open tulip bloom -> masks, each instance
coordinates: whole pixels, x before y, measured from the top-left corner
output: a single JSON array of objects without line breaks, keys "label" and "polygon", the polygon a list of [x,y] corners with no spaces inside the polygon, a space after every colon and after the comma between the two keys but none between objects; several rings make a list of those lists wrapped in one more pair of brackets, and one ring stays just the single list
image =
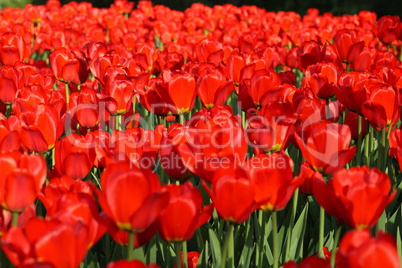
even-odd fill
[{"label": "open tulip bloom", "polygon": [[362,11],[357,14],[338,16],[309,8],[304,16],[291,11],[274,13],[254,6],[215,5],[211,7],[196,3],[182,12],[147,1],[116,0],[107,8],[94,8],[91,3],[49,0],[43,5],[27,5],[23,8],[2,8],[0,12],[0,261],[1,267],[135,267],[202,268],[295,267],[400,267],[402,252],[402,112],[402,23],[400,17],[387,15],[377,18],[376,12]]}]

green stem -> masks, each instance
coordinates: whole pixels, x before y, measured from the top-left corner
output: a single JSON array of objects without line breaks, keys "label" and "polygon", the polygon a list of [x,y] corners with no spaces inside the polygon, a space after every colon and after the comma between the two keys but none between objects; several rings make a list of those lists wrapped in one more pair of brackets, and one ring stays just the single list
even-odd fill
[{"label": "green stem", "polygon": [[11,116],[12,110],[12,103],[6,103],[6,113],[5,115],[7,118]]},{"label": "green stem", "polygon": [[15,227],[18,225],[18,219],[19,213],[17,212],[13,212],[12,215],[12,226]]},{"label": "green stem", "polygon": [[135,122],[136,106],[136,96],[134,95],[132,99],[133,113],[132,129],[133,127],[134,129]]},{"label": "green stem", "polygon": [[257,267],[263,267],[264,246],[265,236],[265,230],[266,214],[264,211],[260,210],[257,212],[259,213],[258,218],[260,230],[259,256],[258,261]]},{"label": "green stem", "polygon": [[[176,266],[177,268],[181,268],[180,255],[180,248],[181,244],[177,242],[174,244],[176,256]],[[184,256],[183,257],[184,259]]]},{"label": "green stem", "polygon": [[115,129],[117,130],[121,130],[121,125],[120,118],[121,120],[121,115],[115,115]]},{"label": "green stem", "polygon": [[184,114],[179,114],[179,122],[182,126],[184,123]]},{"label": "green stem", "polygon": [[387,134],[386,127],[383,127],[381,130],[381,135],[379,147],[378,160],[378,167],[381,171],[385,171],[385,165],[386,161],[385,161],[387,156],[386,143]]},{"label": "green stem", "polygon": [[133,253],[134,243],[135,233],[133,232],[129,232],[129,241],[127,255],[127,260],[133,260]]},{"label": "green stem", "polygon": [[357,150],[357,166],[360,166],[361,164],[361,153],[362,135],[362,116],[360,115],[358,115],[358,133]]},{"label": "green stem", "polygon": [[319,223],[319,233],[318,250],[318,255],[323,258],[324,256],[323,250],[324,244],[324,240],[325,216],[325,211],[323,207],[321,206],[320,205]]},{"label": "green stem", "polygon": [[273,266],[274,268],[278,268],[279,262],[279,252],[278,235],[277,230],[278,226],[277,221],[277,212],[275,211],[273,211],[271,216],[272,218],[272,228],[273,246],[273,255],[274,261]]},{"label": "green stem", "polygon": [[187,256],[187,241],[183,241],[182,243],[183,259],[183,267],[186,268],[188,267]]},{"label": "green stem", "polygon": [[69,104],[70,100],[70,93],[68,83],[65,83],[65,89],[66,103]]},{"label": "green stem", "polygon": [[373,159],[372,154],[373,156],[374,146],[374,131],[373,127],[369,126],[369,164],[368,162],[369,167],[372,167]]},{"label": "green stem", "polygon": [[340,236],[341,231],[342,229],[342,225],[340,224],[337,229],[335,233],[333,249],[332,250],[330,261],[330,264],[331,268],[334,268],[335,266],[335,260],[337,249],[338,244]]},{"label": "green stem", "polygon": [[[234,252],[231,250],[231,252],[227,252],[229,251],[229,244],[232,243],[233,243],[233,227],[234,229],[233,223],[229,222],[228,223],[228,230],[226,234],[225,239],[224,245],[222,251],[221,265],[220,266],[221,268],[225,268],[226,264],[226,259],[228,259],[231,264],[230,268],[234,268],[234,261],[233,256],[234,258]],[[232,244],[231,248],[232,250],[234,248]]]}]

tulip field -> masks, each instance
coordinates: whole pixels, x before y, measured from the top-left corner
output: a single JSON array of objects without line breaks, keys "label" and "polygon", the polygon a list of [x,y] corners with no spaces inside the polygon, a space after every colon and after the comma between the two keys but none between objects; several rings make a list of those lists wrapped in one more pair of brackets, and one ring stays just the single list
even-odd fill
[{"label": "tulip field", "polygon": [[337,16],[310,8],[304,16],[293,12],[272,12],[253,6],[216,5],[211,7],[196,3],[182,13],[148,1],[117,0],[108,8],[97,8],[86,2],[62,4],[57,0],[50,0],[44,5],[1,9],[0,17],[0,267],[109,268],[127,267],[150,268],[235,268],[261,267],[308,268],[397,268],[402,266],[402,22],[399,16],[379,16],[373,11],[362,11],[357,14]]}]

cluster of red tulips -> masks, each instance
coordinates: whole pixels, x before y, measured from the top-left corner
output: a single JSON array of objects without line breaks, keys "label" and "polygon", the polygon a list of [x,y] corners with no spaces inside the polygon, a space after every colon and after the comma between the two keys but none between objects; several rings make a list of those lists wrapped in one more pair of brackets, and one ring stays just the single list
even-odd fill
[{"label": "cluster of red tulips", "polygon": [[0,13],[0,223],[1,265],[23,267],[286,267],[379,267],[396,268],[401,266],[402,246],[402,132],[402,22],[398,16],[377,17],[374,12],[363,11],[356,15],[335,16],[310,9],[304,17],[292,12],[273,13],[253,6],[236,7],[231,5],[209,7],[196,3],[182,13],[148,1],[133,2],[118,0],[108,9],[93,8],[89,3],[71,2],[61,7],[59,0],[50,0],[43,6],[28,5],[23,9],[4,8]]}]

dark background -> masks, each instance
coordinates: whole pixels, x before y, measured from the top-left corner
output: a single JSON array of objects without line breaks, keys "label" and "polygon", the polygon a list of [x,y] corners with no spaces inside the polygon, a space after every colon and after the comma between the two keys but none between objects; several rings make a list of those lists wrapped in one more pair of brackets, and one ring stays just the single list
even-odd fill
[{"label": "dark background", "polygon": [[[334,15],[351,14],[355,14],[362,10],[367,10],[376,12],[379,17],[386,15],[402,15],[402,0],[319,0],[219,0],[215,1],[209,0],[202,0],[198,1],[190,0],[153,0],[153,4],[161,4],[176,10],[183,10],[189,7],[192,3],[199,2],[212,6],[216,4],[221,4],[230,3],[238,6],[243,5],[255,5],[259,7],[264,8],[269,11],[295,11],[301,15],[305,14],[307,9],[312,7],[320,9],[320,13],[329,12],[333,13]],[[113,0],[86,0],[86,2],[91,2],[94,7],[109,7]],[[33,0],[33,4],[44,4],[47,0]],[[71,1],[65,0],[61,0],[62,5]],[[83,2],[78,0],[77,2]]]}]

